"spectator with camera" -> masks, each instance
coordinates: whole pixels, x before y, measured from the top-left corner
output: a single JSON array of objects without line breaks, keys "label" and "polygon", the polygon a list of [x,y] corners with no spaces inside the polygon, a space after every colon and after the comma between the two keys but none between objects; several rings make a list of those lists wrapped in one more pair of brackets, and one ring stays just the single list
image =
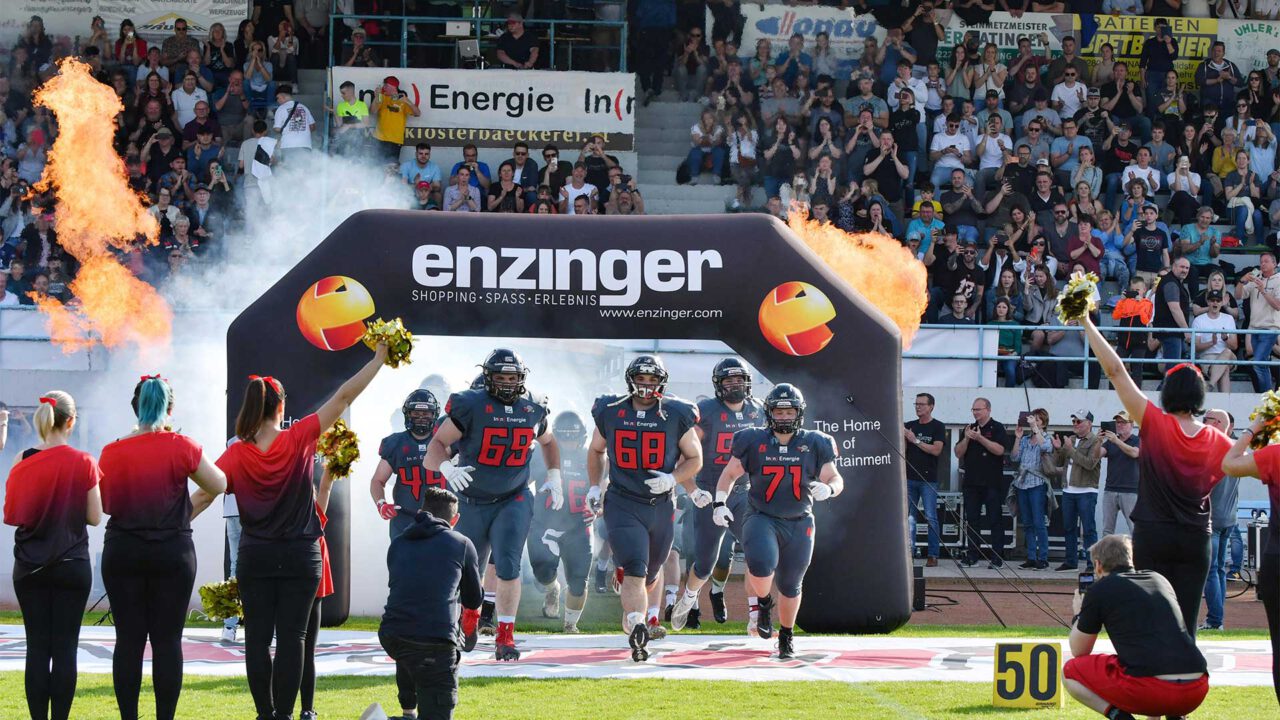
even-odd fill
[{"label": "spectator with camera", "polygon": [[452,167],[450,175],[451,182],[455,180],[460,170],[465,167],[469,170],[469,181],[472,187],[477,189],[482,195],[487,191],[491,183],[492,172],[487,164],[478,160],[478,148],[473,144],[466,144],[463,149],[463,159]]},{"label": "spectator with camera", "polygon": [[1040,570],[1048,569],[1048,545],[1047,520],[1049,497],[1053,489],[1045,472],[1046,460],[1050,459],[1053,451],[1048,431],[1049,413],[1043,408],[1036,408],[1020,418],[1015,430],[1015,437],[1010,460],[1016,467],[1011,493],[1016,497],[1017,514],[1024,531],[1027,560],[1019,566],[1023,569]]},{"label": "spectator with camera", "polygon": [[[1072,657],[1063,668],[1065,690],[1077,701],[1112,720],[1132,720],[1136,716],[1184,716],[1198,708],[1209,691],[1207,665],[1185,625],[1171,583],[1154,570],[1135,571],[1132,542],[1127,535],[1108,535],[1089,548],[1095,579],[1082,595],[1078,588],[1072,602],[1075,615],[1069,641]],[[1115,655],[1092,653],[1098,634],[1105,629],[1116,651]]]},{"label": "spectator with camera", "polygon": [[[1097,540],[1095,519],[1103,444],[1093,430],[1094,417],[1091,411],[1081,409],[1071,412],[1072,435],[1053,435],[1053,463],[1060,472],[1063,480],[1062,513],[1066,541],[1064,562],[1055,569],[1059,571],[1073,571],[1077,569],[1078,543],[1082,534],[1086,547],[1091,547]],[[1079,331],[1071,333],[1081,339],[1080,350],[1083,355],[1083,335]],[[1092,570],[1092,560],[1087,563]]]}]

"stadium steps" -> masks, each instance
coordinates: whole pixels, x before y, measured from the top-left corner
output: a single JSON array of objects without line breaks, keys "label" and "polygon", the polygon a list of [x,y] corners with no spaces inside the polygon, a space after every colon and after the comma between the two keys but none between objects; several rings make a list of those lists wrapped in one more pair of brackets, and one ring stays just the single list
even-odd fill
[{"label": "stadium steps", "polygon": [[673,92],[669,91],[648,106],[638,108],[636,116],[636,147],[638,158],[636,181],[644,195],[646,213],[652,215],[689,214],[721,214],[735,195],[732,185],[715,186],[708,175],[703,175],[699,185],[680,185],[676,183],[677,168],[684,162],[690,148],[689,131],[698,118],[701,108],[700,104],[679,102]]}]

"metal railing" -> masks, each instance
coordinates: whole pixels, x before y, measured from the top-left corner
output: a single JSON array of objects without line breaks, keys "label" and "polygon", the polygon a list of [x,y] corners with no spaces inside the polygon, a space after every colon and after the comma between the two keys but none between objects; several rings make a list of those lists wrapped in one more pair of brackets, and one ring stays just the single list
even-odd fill
[{"label": "metal railing", "polygon": [[[494,47],[498,38],[492,30],[505,28],[506,17],[454,17],[403,15],[378,15],[332,14],[329,21],[329,68],[340,66],[342,47],[333,31],[346,20],[379,22],[398,30],[398,38],[390,40],[367,40],[365,46],[376,48],[395,48],[399,64],[392,67],[410,68],[410,49],[452,49],[454,68],[459,62],[458,40],[478,40],[482,55],[486,47]],[[548,47],[547,67],[557,69],[557,51],[563,43],[566,47],[562,55],[566,59],[567,69],[572,70],[574,51],[617,53],[618,62],[615,66],[619,72],[627,72],[628,23],[621,21],[564,19],[526,19],[524,23],[529,32],[542,33]],[[470,29],[466,37],[438,35],[434,40],[420,39],[415,31],[412,38],[410,28],[425,25],[443,26],[450,22],[466,22]],[[603,39],[597,36],[596,30],[617,31],[617,43],[594,44]]]},{"label": "metal railing", "polygon": [[[1059,331],[1084,333],[1081,326],[1049,325],[980,325],[922,324],[920,330],[946,330],[971,332],[975,334],[975,352],[958,352],[938,353],[903,351],[903,359],[928,360],[963,360],[977,362],[977,387],[984,387],[984,364],[1012,361],[1082,363],[1082,382],[1088,387],[1091,370],[1097,362],[1087,341],[1083,341],[1084,355],[1035,355],[1025,354],[1009,355],[989,354],[984,350],[986,337],[993,333],[997,335],[1002,331]],[[1276,360],[1257,361],[1240,356],[1235,359],[1213,359],[1196,357],[1196,336],[1225,335],[1278,335],[1280,331],[1251,329],[1221,330],[1198,330],[1191,328],[1171,328],[1108,326],[1098,326],[1099,331],[1105,336],[1112,333],[1147,333],[1157,336],[1175,334],[1190,336],[1187,357],[1176,359],[1203,365],[1266,366],[1280,365]],[[1142,358],[1121,358],[1126,365],[1162,365],[1170,362],[1163,358],[1146,357]]]}]

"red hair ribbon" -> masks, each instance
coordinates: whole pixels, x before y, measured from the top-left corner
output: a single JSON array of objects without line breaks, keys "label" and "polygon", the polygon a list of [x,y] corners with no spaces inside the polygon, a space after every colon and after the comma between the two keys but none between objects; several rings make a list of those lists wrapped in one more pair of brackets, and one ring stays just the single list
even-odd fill
[{"label": "red hair ribbon", "polygon": [[152,379],[166,381],[157,373],[153,375],[142,375],[140,378],[140,382],[144,382]]},{"label": "red hair ribbon", "polygon": [[1189,368],[1194,371],[1196,375],[1203,377],[1202,372],[1199,367],[1191,363],[1184,362],[1178,364],[1171,368],[1166,373],[1166,377],[1180,370]]},{"label": "red hair ribbon", "polygon": [[48,404],[56,407],[57,403],[56,399],[49,397],[41,397],[38,401],[42,404]]},{"label": "red hair ribbon", "polygon": [[280,383],[272,376],[265,376],[251,375],[247,378],[251,381],[261,380],[265,383],[270,385],[274,389],[277,394],[283,394]]}]

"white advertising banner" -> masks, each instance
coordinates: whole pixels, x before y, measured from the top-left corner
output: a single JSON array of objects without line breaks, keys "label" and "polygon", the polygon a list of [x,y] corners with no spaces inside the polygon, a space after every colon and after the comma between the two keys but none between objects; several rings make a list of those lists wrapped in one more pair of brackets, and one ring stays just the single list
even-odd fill
[{"label": "white advertising banner", "polygon": [[1245,71],[1266,69],[1266,54],[1268,50],[1280,48],[1280,23],[1264,21],[1218,19],[1217,24],[1217,36],[1225,45],[1225,57],[1234,62]]},{"label": "white advertising banner", "polygon": [[405,139],[406,146],[420,141],[452,147],[474,144],[478,147],[509,147],[518,140],[537,145],[552,143],[565,147],[579,147],[594,133],[604,137],[607,151],[630,151],[634,149],[635,85],[634,74],[542,71],[334,67],[331,80],[335,88],[348,80],[353,83],[360,98],[371,105],[388,74],[398,78],[400,90],[421,109],[421,116],[409,118]]},{"label": "white advertising banner", "polygon": [[[759,39],[770,39],[774,61],[787,47],[788,38],[797,33],[804,37],[806,52],[812,52],[818,33],[828,33],[832,54],[840,64],[840,76],[846,78],[862,55],[865,39],[871,37],[882,40],[886,37],[886,31],[871,14],[855,15],[853,11],[821,6],[791,7],[779,4],[743,4],[740,8],[745,21],[739,55],[746,59],[753,56]],[[707,27],[712,27],[712,19],[708,12]]]},{"label": "white advertising banner", "polygon": [[[902,364],[902,382],[904,387],[979,387],[994,387],[996,383],[998,332],[969,330],[922,329],[916,335],[910,348],[904,352]],[[978,363],[980,342],[982,354],[991,359]],[[919,356],[934,356],[932,359]]]},{"label": "white advertising banner", "polygon": [[1007,63],[1017,56],[1017,39],[1024,36],[1030,39],[1034,54],[1043,55],[1046,35],[1051,56],[1061,56],[1061,38],[1075,32],[1075,16],[1040,13],[1024,13],[1017,18],[1006,12],[993,12],[985,23],[968,25],[958,16],[952,14],[945,27],[944,38],[938,45],[937,60],[948,67],[952,60],[954,46],[961,44],[969,32],[977,32],[980,47],[989,42],[995,44],[999,50],[1000,62]]},{"label": "white advertising banner", "polygon": [[171,35],[174,21],[180,17],[188,21],[191,36],[203,41],[207,38],[209,26],[219,21],[225,26],[229,39],[235,39],[240,21],[250,16],[252,9],[252,0],[0,0],[0,56],[6,57],[11,47],[24,32],[31,17],[38,16],[42,19],[47,33],[56,46],[70,53],[78,35],[84,42],[91,34],[91,20],[96,16],[103,17],[109,37],[114,41],[118,36],[120,21],[128,19],[133,22],[139,35],[150,41]]}]

